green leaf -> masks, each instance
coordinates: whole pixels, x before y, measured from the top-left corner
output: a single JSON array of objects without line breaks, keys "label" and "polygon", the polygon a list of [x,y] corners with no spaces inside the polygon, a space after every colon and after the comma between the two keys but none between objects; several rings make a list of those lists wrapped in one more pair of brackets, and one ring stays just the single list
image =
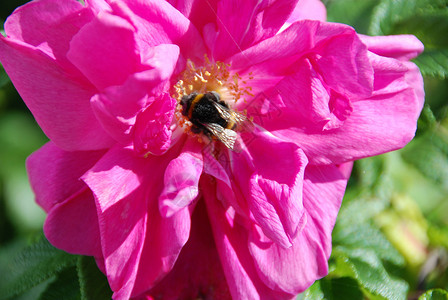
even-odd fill
[{"label": "green leaf", "polygon": [[446,39],[446,33],[448,30],[448,9],[438,10],[423,10],[419,9],[407,18],[403,18],[393,26],[391,34],[411,33],[415,35],[424,43],[426,48],[436,48],[445,49],[448,45],[448,39]]},{"label": "green leaf", "polygon": [[80,300],[80,292],[78,278],[75,266],[69,268],[64,270],[58,274],[56,278],[53,282],[49,284],[45,291],[40,296],[39,300]]},{"label": "green leaf", "polygon": [[333,22],[337,22],[346,24],[350,25],[354,27],[358,33],[367,33],[368,26],[370,22],[371,14],[372,9],[378,4],[378,0],[365,0],[361,1],[357,0],[340,0],[329,2],[327,6],[327,17],[328,21]]},{"label": "green leaf", "polygon": [[415,61],[422,71],[423,75],[437,77],[442,79],[448,77],[448,40],[445,35],[448,31],[448,9],[446,0],[382,0],[380,4],[373,10],[370,26],[368,31],[370,35],[412,34],[413,34],[422,41],[425,46],[425,51]]},{"label": "green leaf", "polygon": [[76,256],[70,255],[51,246],[47,240],[43,238],[34,244],[28,247],[16,256],[9,265],[4,266],[7,276],[0,281],[0,300],[8,299],[21,294],[35,286],[53,277],[63,270],[76,264]]},{"label": "green leaf", "polygon": [[347,274],[356,279],[361,287],[371,294],[384,299],[405,299],[407,294],[408,285],[405,281],[391,277],[384,267],[380,259],[373,250],[364,248],[351,249],[340,246],[334,248],[333,253],[338,265],[343,269],[350,270],[352,274]]},{"label": "green leaf", "polygon": [[389,0],[382,0],[379,5],[375,7],[372,14],[370,28],[369,26],[368,33],[371,35],[387,35],[391,33],[395,24],[399,22],[403,18],[413,14],[412,13],[416,8],[416,0],[399,0],[395,1]]},{"label": "green leaf", "polygon": [[360,196],[354,200],[347,203],[342,202],[344,203],[339,213],[335,229],[336,231],[340,229],[351,228],[355,228],[365,223],[380,212],[383,211],[387,204],[389,204],[381,200],[372,196]]},{"label": "green leaf", "polygon": [[420,134],[425,131],[432,130],[436,127],[437,123],[436,117],[435,117],[433,112],[428,104],[425,104],[425,105],[418,120],[418,129],[417,133]]},{"label": "green leaf", "polygon": [[[397,26],[407,22],[404,20],[412,21],[412,17],[426,18],[425,16],[433,14],[442,13],[446,10],[447,0],[382,0],[374,9],[372,13],[371,22],[368,31],[370,35],[387,35],[397,33]],[[414,24],[422,24],[417,22],[413,23],[409,22],[408,26],[417,26]]]},{"label": "green leaf", "polygon": [[415,59],[414,61],[420,69],[423,75],[441,78],[441,79],[448,78],[448,49],[439,50],[437,49],[431,50],[433,49],[428,49]]},{"label": "green leaf", "polygon": [[403,159],[417,168],[424,175],[438,184],[448,192],[448,157],[447,153],[448,149],[448,143],[443,135],[441,135],[437,132],[432,131],[420,137],[407,146],[402,153]]},{"label": "green leaf", "polygon": [[325,299],[325,296],[322,287],[321,288],[322,282],[326,279],[324,278],[322,279],[317,281],[303,293],[304,294],[299,295],[298,300],[321,300]]},{"label": "green leaf", "polygon": [[440,289],[434,289],[426,292],[419,297],[418,300],[448,300],[448,292],[444,290]]},{"label": "green leaf", "polygon": [[396,249],[391,244],[380,230],[367,223],[354,226],[336,227],[333,236],[333,241],[334,245],[341,245],[348,248],[365,248],[375,252],[376,255],[382,260],[386,260],[398,266],[404,265],[404,259]]},{"label": "green leaf", "polygon": [[354,169],[354,179],[359,187],[372,191],[380,184],[383,176],[384,170],[384,159],[380,156],[375,156],[377,157],[372,157],[359,160],[355,162]]},{"label": "green leaf", "polygon": [[344,300],[348,299],[353,300],[363,300],[364,296],[362,291],[359,287],[358,282],[354,279],[349,277],[333,278],[329,278],[327,277],[315,282],[302,296],[301,300]]},{"label": "green leaf", "polygon": [[112,292],[110,288],[106,277],[98,268],[94,259],[95,258],[82,256],[78,258],[77,267],[79,280],[81,291],[81,300],[110,300],[112,296]]},{"label": "green leaf", "polygon": [[332,278],[329,285],[331,288],[332,299],[337,300],[343,300],[347,299],[356,300],[361,300],[365,299],[357,281],[353,278],[349,277],[343,277],[339,278]]}]

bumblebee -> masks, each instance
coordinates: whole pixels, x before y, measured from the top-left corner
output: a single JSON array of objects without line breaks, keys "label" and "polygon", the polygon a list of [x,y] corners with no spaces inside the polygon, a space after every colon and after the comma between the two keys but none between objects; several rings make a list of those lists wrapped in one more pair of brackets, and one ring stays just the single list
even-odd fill
[{"label": "bumblebee", "polygon": [[200,93],[194,92],[188,95],[184,95],[181,99],[182,113],[192,124],[191,131],[197,134],[202,133],[210,138],[215,137],[231,150],[235,150],[235,143],[238,136],[236,131],[249,126],[251,124],[247,117],[230,109],[227,103],[221,100],[219,94],[213,91],[202,94]]}]

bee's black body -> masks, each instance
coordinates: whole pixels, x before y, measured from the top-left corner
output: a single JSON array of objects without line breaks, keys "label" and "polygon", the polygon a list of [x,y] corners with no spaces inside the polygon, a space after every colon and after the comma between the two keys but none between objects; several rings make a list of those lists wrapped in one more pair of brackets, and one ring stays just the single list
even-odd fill
[{"label": "bee's black body", "polygon": [[218,140],[224,144],[228,149],[238,152],[242,150],[238,137],[237,131],[246,130],[251,131],[254,125],[243,115],[233,110],[222,100],[217,92],[212,91],[203,94],[195,92],[182,96],[180,103],[182,107],[182,114],[193,124],[190,128],[191,132],[198,134],[202,133],[210,138],[210,140]]},{"label": "bee's black body", "polygon": [[226,109],[228,109],[228,105],[224,101],[220,101],[218,93],[212,92],[208,92],[204,94],[199,94],[195,92],[182,97],[181,102],[183,108],[182,113],[189,118],[193,125],[191,129],[193,133],[200,133],[202,132],[210,136],[211,132],[203,125],[212,123],[217,124],[224,128],[228,128],[229,122],[223,118],[216,107],[215,108],[216,103]]}]

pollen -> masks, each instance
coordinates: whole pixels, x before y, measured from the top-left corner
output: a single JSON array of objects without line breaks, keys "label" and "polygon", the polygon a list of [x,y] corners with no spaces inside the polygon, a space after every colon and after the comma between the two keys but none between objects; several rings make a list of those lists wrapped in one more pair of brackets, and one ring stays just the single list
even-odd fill
[{"label": "pollen", "polygon": [[191,130],[192,124],[188,118],[182,114],[182,109],[181,100],[183,96],[188,95],[195,92],[199,94],[204,94],[208,92],[215,92],[219,94],[221,100],[225,101],[230,108],[235,109],[236,103],[240,101],[247,102],[247,97],[253,97],[252,89],[247,82],[254,78],[251,73],[244,81],[237,72],[231,72],[231,65],[218,61],[213,63],[205,54],[203,64],[198,66],[190,60],[187,61],[185,70],[181,73],[177,82],[173,88],[172,96],[178,103],[175,114],[179,124],[187,134],[197,136]]}]

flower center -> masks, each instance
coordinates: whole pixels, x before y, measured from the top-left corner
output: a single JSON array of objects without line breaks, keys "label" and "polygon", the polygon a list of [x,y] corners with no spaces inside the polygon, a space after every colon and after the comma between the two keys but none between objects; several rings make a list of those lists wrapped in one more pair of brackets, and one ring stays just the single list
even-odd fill
[{"label": "flower center", "polygon": [[[247,119],[245,115],[236,111],[236,103],[241,100],[246,101],[245,97],[249,96],[254,97],[251,92],[252,88],[236,73],[229,72],[230,65],[219,62],[212,63],[205,55],[205,64],[201,67],[197,67],[192,61],[188,60],[186,70],[181,74],[180,79],[174,86],[173,98],[177,99],[178,103],[175,114],[179,124],[188,135],[199,135],[200,141],[205,136],[210,140],[219,139],[224,145],[233,150],[233,146],[236,138],[236,130],[239,124],[244,123]],[[249,74],[249,79],[254,78]]]}]

